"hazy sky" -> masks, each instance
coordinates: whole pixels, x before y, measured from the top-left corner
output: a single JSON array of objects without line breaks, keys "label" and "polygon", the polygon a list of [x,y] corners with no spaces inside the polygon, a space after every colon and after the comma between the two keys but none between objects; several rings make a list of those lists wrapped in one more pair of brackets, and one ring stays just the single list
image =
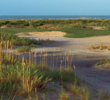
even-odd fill
[{"label": "hazy sky", "polygon": [[0,0],[0,15],[110,15],[110,0]]}]

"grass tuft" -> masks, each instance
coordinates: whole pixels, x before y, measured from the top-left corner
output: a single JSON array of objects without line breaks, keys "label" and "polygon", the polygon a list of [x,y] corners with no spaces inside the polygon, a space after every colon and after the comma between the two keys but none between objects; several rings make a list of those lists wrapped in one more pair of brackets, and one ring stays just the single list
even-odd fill
[{"label": "grass tuft", "polygon": [[110,64],[110,58],[108,59],[102,60],[96,63],[95,66],[98,66],[104,64]]},{"label": "grass tuft", "polygon": [[25,52],[29,52],[31,48],[27,46],[23,46],[17,49],[17,51],[21,53],[23,52],[27,53]]}]

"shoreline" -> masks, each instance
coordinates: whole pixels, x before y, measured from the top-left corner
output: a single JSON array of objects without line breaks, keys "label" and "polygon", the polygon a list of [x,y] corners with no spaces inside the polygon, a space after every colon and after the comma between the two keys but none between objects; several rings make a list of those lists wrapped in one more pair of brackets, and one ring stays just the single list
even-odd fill
[{"label": "shoreline", "polygon": [[110,15],[104,15],[98,16],[99,15],[94,15],[88,16],[90,15],[86,16],[88,15],[62,15],[64,16],[56,15],[43,15],[45,16],[41,15],[36,15],[38,16],[34,15],[31,16],[27,15],[0,15],[0,20],[14,20],[12,19],[20,20],[22,19],[27,20],[37,20],[35,19],[40,20],[40,19],[45,20],[68,20],[81,19],[108,19],[109,20],[110,19]]}]

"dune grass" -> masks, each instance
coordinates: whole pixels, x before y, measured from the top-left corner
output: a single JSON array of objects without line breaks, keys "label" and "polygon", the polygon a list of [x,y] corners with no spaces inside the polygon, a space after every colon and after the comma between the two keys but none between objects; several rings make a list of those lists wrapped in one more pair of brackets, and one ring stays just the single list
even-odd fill
[{"label": "dune grass", "polygon": [[[3,99],[5,98],[2,96],[8,97],[5,99],[9,99],[12,98],[12,100],[14,100],[14,98],[16,95],[16,93],[19,97],[19,95],[28,97],[28,98],[32,96],[32,93],[36,91],[37,90],[41,90],[45,88],[48,83],[48,82],[52,82],[57,81],[61,82],[61,86],[63,82],[69,82],[74,84],[74,82],[76,86],[79,86],[80,84],[80,80],[72,70],[71,72],[71,67],[73,66],[69,66],[69,68],[66,68],[66,65],[64,70],[62,67],[62,62],[60,65],[60,70],[56,69],[53,69],[51,70],[47,65],[46,67],[46,62],[47,60],[45,56],[40,58],[41,65],[38,65],[36,61],[37,57],[37,55],[35,52],[34,57],[36,58],[31,58],[30,52],[29,55],[29,59],[28,61],[23,58],[25,57],[22,57],[22,59],[17,58],[19,57],[14,57],[13,55],[8,53],[9,52],[3,53],[1,52],[2,48],[2,43],[1,43],[0,44],[0,98]],[[3,34],[2,32],[1,37],[5,39],[1,39],[1,42],[3,41],[4,40],[9,40],[7,39],[12,38],[15,40],[17,37],[12,34],[5,35],[8,33],[6,33]],[[64,98],[65,95],[61,96],[59,93],[59,97]],[[27,47],[25,46],[24,46],[23,50]],[[31,61],[31,59],[34,59],[35,61]],[[52,67],[54,68],[55,65],[54,65],[50,67]],[[71,65],[69,61],[67,63]],[[11,43],[10,46],[12,45]],[[46,51],[45,53],[47,54]],[[7,49],[8,51],[8,48]],[[51,60],[52,62],[52,59]]]},{"label": "dune grass", "polygon": [[[12,55],[7,53],[5,54],[1,52],[0,53],[0,85],[0,90],[1,94],[5,92],[8,96],[9,99],[10,97],[10,95],[16,95],[15,93],[17,93],[17,95],[20,95],[29,97],[36,89],[39,90],[41,90],[45,88],[48,83],[48,82],[53,81],[62,81],[76,83],[76,85],[78,85],[80,84],[80,80],[76,77],[75,73],[70,70],[62,70],[64,69],[58,70],[53,70],[49,69],[49,67],[45,65],[37,65],[31,62],[32,61],[27,62],[27,60],[24,60],[24,56],[22,59],[17,58],[19,57],[15,57]],[[11,94],[10,93],[11,90]]]},{"label": "dune grass", "polygon": [[110,35],[110,30],[95,30],[91,29],[79,28],[68,28],[54,29],[50,30],[52,29],[44,29],[30,28],[2,28],[1,27],[0,32],[2,31],[6,33],[10,33],[14,34],[22,32],[35,32],[40,31],[38,32],[43,31],[62,31],[68,33],[63,37],[76,38],[81,38],[95,36],[101,36]]},{"label": "dune grass", "polygon": [[11,34],[13,33],[0,32],[0,38],[1,36],[0,40],[1,44],[1,48],[10,49],[14,48],[16,46],[31,46],[33,44],[38,44],[36,40],[27,38],[21,38],[23,37],[19,38],[15,35]]},{"label": "dune grass", "polygon": [[105,64],[110,64],[110,58],[104,60],[102,60],[96,63],[95,66],[97,66]]},{"label": "dune grass", "polygon": [[21,53],[24,52],[25,52],[25,53],[30,51],[31,48],[27,46],[22,46],[16,50]]}]

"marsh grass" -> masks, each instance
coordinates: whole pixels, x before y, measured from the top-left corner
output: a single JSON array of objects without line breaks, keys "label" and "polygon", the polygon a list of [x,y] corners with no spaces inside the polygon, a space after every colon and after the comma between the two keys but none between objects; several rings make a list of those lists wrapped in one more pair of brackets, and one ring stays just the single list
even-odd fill
[{"label": "marsh grass", "polygon": [[104,60],[102,60],[96,63],[95,66],[98,66],[104,64],[110,64],[110,58]]},{"label": "marsh grass", "polygon": [[92,50],[105,50],[109,51],[110,49],[110,45],[108,44],[101,44],[100,42],[99,46],[96,46],[96,47],[93,45],[92,44],[90,45]]},{"label": "marsh grass", "polygon": [[[10,95],[12,96],[11,97],[11,99],[13,94],[16,95],[16,94],[19,95],[26,96],[30,97],[35,90],[35,89],[40,90],[44,89],[50,80],[51,81],[58,81],[62,80],[62,82],[65,81],[70,82],[74,82],[76,77],[74,73],[75,72],[73,72],[69,70],[65,70],[61,69],[60,71],[58,70],[52,70],[47,66],[42,64],[40,65],[33,64],[33,63],[29,61],[30,62],[25,61],[24,58],[20,59],[18,57],[14,57],[13,55],[7,53],[5,54],[1,52],[0,55],[1,59],[0,72],[0,88],[1,94],[3,90],[10,99]],[[77,79],[77,84],[79,84],[79,79]],[[11,91],[13,92],[10,94],[10,92]],[[3,98],[2,95],[1,98]],[[42,60],[44,60],[43,58]]]},{"label": "marsh grass", "polygon": [[22,46],[16,50],[21,53],[25,52],[23,53],[29,52],[31,48],[27,46]]},{"label": "marsh grass", "polygon": [[10,33],[8,34],[4,32],[0,32],[0,35],[1,39],[0,37],[1,46],[2,48],[11,49],[15,46],[28,46],[32,44],[37,44],[37,41],[36,40],[32,40],[28,38],[20,38]]},{"label": "marsh grass", "polygon": [[83,87],[79,87],[75,85],[71,85],[70,90],[71,92],[75,94],[75,95],[79,97],[79,99],[84,100],[89,100],[90,96],[90,92],[85,88]]},{"label": "marsh grass", "polygon": [[59,93],[59,99],[57,100],[69,100],[69,93],[65,92],[66,91],[61,91],[61,93]]},{"label": "marsh grass", "polygon": [[106,45],[108,50],[110,50],[110,45],[108,44]]},{"label": "marsh grass", "polygon": [[100,99],[106,100],[110,100],[110,94],[102,91],[101,89],[98,93],[99,94],[98,97]]},{"label": "marsh grass", "polygon": [[24,59],[22,59],[22,63],[16,63],[18,62],[8,65],[10,64],[6,65],[8,64],[2,64],[0,68],[0,91],[3,91],[3,89],[6,93],[10,93],[11,90],[13,90],[13,92],[17,92],[17,94],[26,96],[27,94],[27,97],[29,93],[30,94],[35,88],[39,89],[43,89],[46,85],[48,81],[51,81],[51,78],[45,77],[45,75],[44,71],[41,70],[33,65],[26,64],[24,61]]},{"label": "marsh grass", "polygon": [[100,42],[99,46],[100,48],[98,49],[102,50],[103,48],[103,46]]},{"label": "marsh grass", "polygon": [[92,50],[96,49],[95,48],[95,46],[91,44],[92,45],[90,45]]}]

